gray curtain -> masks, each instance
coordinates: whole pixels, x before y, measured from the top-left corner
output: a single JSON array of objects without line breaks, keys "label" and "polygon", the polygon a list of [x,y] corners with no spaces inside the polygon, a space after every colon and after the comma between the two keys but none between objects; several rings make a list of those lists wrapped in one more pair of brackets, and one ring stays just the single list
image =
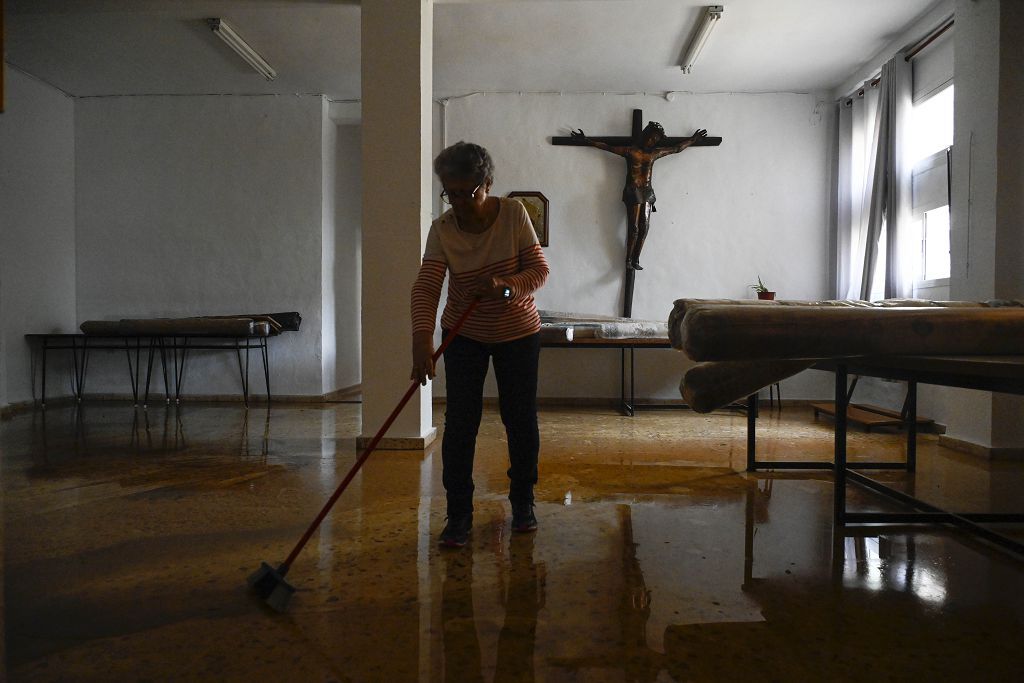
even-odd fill
[{"label": "gray curtain", "polygon": [[[865,299],[912,296],[913,277],[907,266],[907,249],[913,249],[910,179],[910,171],[903,146],[908,130],[908,119],[912,105],[912,70],[901,52],[884,65],[878,82],[874,87],[868,80],[856,95],[841,100],[838,105],[835,165],[834,213],[832,219],[835,260],[835,293],[838,298]],[[880,262],[885,264],[884,279],[878,271]]]},{"label": "gray curtain", "polygon": [[875,278],[883,232],[885,236],[885,263],[884,298],[901,298],[913,296],[913,279],[906,266],[906,254],[914,235],[910,234],[911,214],[910,169],[908,168],[904,143],[908,129],[908,119],[912,105],[912,71],[903,53],[898,53],[883,66],[879,86],[878,108],[875,124],[875,143],[872,173],[867,189],[868,216],[860,288],[860,299],[872,299],[871,287]]}]

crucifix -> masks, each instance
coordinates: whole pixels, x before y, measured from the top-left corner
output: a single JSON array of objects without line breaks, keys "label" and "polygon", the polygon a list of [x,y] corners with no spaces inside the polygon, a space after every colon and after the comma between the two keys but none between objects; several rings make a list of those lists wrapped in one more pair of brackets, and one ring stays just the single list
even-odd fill
[{"label": "crucifix", "polygon": [[647,127],[642,129],[642,110],[633,109],[632,136],[613,136],[587,137],[582,130],[572,132],[571,136],[552,137],[552,145],[590,146],[625,157],[627,164],[626,184],[621,197],[626,207],[628,231],[626,265],[626,280],[623,310],[623,317],[631,317],[632,302],[636,270],[643,270],[638,260],[650,226],[650,215],[655,209],[656,197],[652,188],[653,165],[658,158],[679,152],[691,146],[716,146],[721,144],[722,137],[708,137],[706,130],[699,130],[691,137],[667,137],[661,125],[656,122],[650,122]]}]

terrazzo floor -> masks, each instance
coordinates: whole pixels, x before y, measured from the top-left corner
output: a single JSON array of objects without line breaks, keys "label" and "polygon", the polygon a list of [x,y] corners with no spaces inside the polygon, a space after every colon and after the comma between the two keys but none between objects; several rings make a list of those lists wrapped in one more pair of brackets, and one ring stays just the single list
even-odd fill
[{"label": "terrazzo floor", "polygon": [[[545,408],[541,414],[542,449],[536,534],[510,534],[504,435],[496,410],[485,411],[476,464],[476,510],[471,544],[460,551],[441,550],[436,541],[445,517],[439,450],[375,453],[287,576],[298,589],[286,614],[273,613],[246,592],[245,579],[262,562],[279,563],[356,458],[355,441],[361,430],[359,404],[277,405],[246,410],[235,404],[196,404],[136,411],[121,402],[97,402],[18,415],[0,424],[4,669],[10,681],[768,681],[1021,680],[1024,562],[946,528],[864,528],[833,534],[831,476],[828,472],[745,474],[745,417],[737,413],[644,412],[631,419],[604,408]],[[885,475],[927,500],[967,510],[1021,511],[1024,463],[991,463],[940,448],[934,435],[921,436],[918,473]],[[805,407],[788,405],[780,412],[761,411],[758,446],[761,459],[831,460],[832,429]],[[850,459],[902,459],[902,435],[852,433]],[[883,510],[881,498],[850,486],[851,509]]]}]

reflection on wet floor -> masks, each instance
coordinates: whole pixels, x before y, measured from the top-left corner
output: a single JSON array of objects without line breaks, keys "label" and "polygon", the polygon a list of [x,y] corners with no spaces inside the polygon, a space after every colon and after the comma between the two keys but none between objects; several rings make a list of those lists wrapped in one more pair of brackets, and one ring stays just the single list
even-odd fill
[{"label": "reflection on wet floor", "polygon": [[[292,569],[288,580],[299,588],[287,615],[274,615],[245,593],[245,577],[263,561],[279,562],[354,461],[360,422],[359,405],[283,405],[247,411],[230,403],[137,410],[113,402],[20,415],[1,424],[5,663],[9,680],[604,681],[831,680],[1017,680],[1024,661],[1018,642],[1024,615],[1024,562],[946,529],[860,528],[833,535],[830,475],[825,472],[744,475],[744,417],[732,414],[644,413],[629,419],[601,409],[546,409],[542,416],[542,457],[537,534],[510,534],[504,437],[497,413],[486,411],[478,450],[476,514],[471,544],[461,551],[442,551],[435,543],[445,515],[439,451],[375,453]],[[941,449],[933,436],[923,436],[917,476],[886,474],[926,499],[974,510],[1018,510],[1024,465],[982,461]],[[783,412],[761,414],[759,457],[830,459],[832,430],[806,409],[789,407]],[[851,458],[902,458],[900,434],[851,434]],[[879,497],[850,487],[851,509],[887,509]]]}]

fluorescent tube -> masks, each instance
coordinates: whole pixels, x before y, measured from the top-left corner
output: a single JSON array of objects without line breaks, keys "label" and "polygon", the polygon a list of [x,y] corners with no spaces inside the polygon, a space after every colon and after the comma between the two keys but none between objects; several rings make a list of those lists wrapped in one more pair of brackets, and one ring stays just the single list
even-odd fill
[{"label": "fluorescent tube", "polygon": [[207,22],[213,32],[239,55],[254,69],[268,81],[276,79],[276,71],[248,43],[244,41],[234,28],[224,20],[220,18],[209,18]]},{"label": "fluorescent tube", "polygon": [[692,72],[692,66],[699,56],[713,29],[722,15],[725,6],[719,5],[706,6],[699,26],[691,41],[685,51],[682,59],[681,68],[684,73],[688,74]]}]

